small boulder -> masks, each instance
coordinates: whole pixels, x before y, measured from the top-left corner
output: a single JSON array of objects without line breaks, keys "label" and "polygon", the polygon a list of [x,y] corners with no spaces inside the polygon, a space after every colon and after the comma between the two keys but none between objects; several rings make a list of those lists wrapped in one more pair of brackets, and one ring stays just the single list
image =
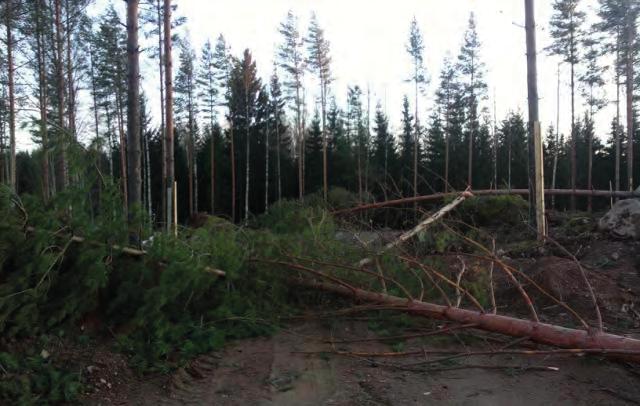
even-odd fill
[{"label": "small boulder", "polygon": [[627,238],[640,239],[640,199],[628,199],[618,201],[607,214],[600,219],[599,224],[600,230],[609,232],[618,237]]}]

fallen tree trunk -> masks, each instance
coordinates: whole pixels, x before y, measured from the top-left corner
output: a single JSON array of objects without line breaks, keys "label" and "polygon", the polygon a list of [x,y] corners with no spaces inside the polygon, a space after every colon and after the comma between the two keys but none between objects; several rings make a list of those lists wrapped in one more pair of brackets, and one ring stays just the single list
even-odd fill
[{"label": "fallen tree trunk", "polygon": [[[333,211],[334,215],[358,212],[366,210],[415,203],[420,202],[437,201],[445,198],[458,196],[459,192],[451,193],[439,193],[428,195],[405,198],[357,206],[350,208]],[[640,198],[640,192],[597,190],[583,190],[545,189],[545,195],[552,196],[580,196],[603,197],[608,197],[629,198],[636,197]],[[529,189],[502,189],[498,190],[484,190],[470,191],[475,196],[524,195],[525,196],[529,194]]]},{"label": "fallen tree trunk", "polygon": [[295,282],[303,286],[354,298],[362,301],[391,306],[413,315],[451,321],[463,324],[473,324],[475,328],[519,338],[526,337],[537,343],[564,348],[575,349],[596,350],[600,353],[627,360],[640,363],[640,340],[601,332],[594,329],[590,331],[567,328],[559,326],[488,313],[485,313],[402,298],[352,287],[347,287],[325,282],[301,280]]}]

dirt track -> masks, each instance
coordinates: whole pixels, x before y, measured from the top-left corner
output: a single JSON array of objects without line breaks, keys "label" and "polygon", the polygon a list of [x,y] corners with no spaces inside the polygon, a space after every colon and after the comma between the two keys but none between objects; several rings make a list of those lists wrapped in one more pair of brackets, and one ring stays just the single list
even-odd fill
[{"label": "dirt track", "polygon": [[[625,366],[598,360],[572,357],[549,357],[527,358],[512,356],[472,359],[470,363],[492,366],[513,365],[523,367],[534,365],[559,367],[559,371],[467,369],[424,373],[409,372],[378,366],[365,360],[345,357],[301,354],[296,352],[311,352],[331,350],[331,346],[320,342],[319,338],[339,337],[344,338],[371,336],[364,323],[344,322],[331,329],[314,322],[299,325],[272,337],[241,341],[222,352],[201,357],[189,368],[174,374],[164,388],[133,385],[128,388],[129,393],[117,403],[148,405],[267,405],[290,406],[319,405],[412,405],[439,404],[468,405],[605,405],[636,404],[640,403],[640,378]],[[368,342],[335,347],[342,350],[349,348],[370,352],[391,351],[389,346],[379,342]],[[443,366],[453,367],[461,365],[456,363]],[[104,403],[94,397],[91,402]]]}]

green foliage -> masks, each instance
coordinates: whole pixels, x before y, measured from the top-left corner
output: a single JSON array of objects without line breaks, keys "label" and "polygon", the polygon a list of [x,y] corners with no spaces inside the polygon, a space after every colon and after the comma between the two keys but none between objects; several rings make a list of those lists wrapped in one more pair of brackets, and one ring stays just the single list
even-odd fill
[{"label": "green foliage", "polygon": [[503,196],[484,196],[471,198],[466,200],[459,206],[454,215],[458,215],[464,222],[477,226],[492,226],[503,225],[514,226],[522,223],[527,214],[528,204],[522,197],[515,195],[505,195]]},{"label": "green foliage", "polygon": [[0,366],[2,370],[0,377],[0,403],[16,405],[51,404],[74,401],[81,392],[80,374],[56,367],[53,363],[36,354],[28,354],[24,358],[5,352],[0,352]]}]

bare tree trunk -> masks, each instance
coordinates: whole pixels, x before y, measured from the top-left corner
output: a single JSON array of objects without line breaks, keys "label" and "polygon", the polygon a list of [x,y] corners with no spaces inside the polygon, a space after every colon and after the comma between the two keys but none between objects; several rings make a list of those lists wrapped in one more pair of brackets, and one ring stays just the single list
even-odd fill
[{"label": "bare tree trunk", "polygon": [[304,197],[304,173],[303,169],[304,161],[304,130],[302,129],[301,118],[301,107],[300,88],[298,85],[296,88],[296,127],[298,138],[299,155],[298,160],[298,170],[299,196],[299,200],[302,201]]},{"label": "bare tree trunk", "polygon": [[269,204],[269,123],[270,115],[271,114],[267,113],[266,125],[265,140],[265,213],[268,212]]},{"label": "bare tree trunk", "polygon": [[545,236],[544,171],[543,162],[542,139],[540,128],[539,115],[539,101],[538,90],[536,32],[534,9],[534,0],[525,0],[526,37],[527,59],[528,99],[529,125],[529,132],[530,136],[529,147],[532,152],[530,155],[530,191],[529,195],[530,207],[530,224],[537,226],[538,238],[541,242]]},{"label": "bare tree trunk", "polygon": [[15,121],[15,114],[16,116],[15,105],[14,67],[13,52],[14,43],[13,32],[13,8],[14,6],[12,0],[7,0],[6,7],[6,29],[8,76],[9,106],[9,125],[10,147],[10,167],[9,171],[10,181],[10,185],[13,192],[17,192],[16,185],[16,168]]},{"label": "bare tree trunk", "polygon": [[[590,190],[593,188],[592,182],[593,162],[593,134],[595,130],[593,106],[593,85],[590,85],[590,122],[591,128],[588,133],[588,174],[587,189]],[[588,196],[587,210],[590,214],[592,211],[592,197]]]},{"label": "bare tree trunk", "polygon": [[[558,161],[560,149],[559,140],[560,139],[559,134],[560,108],[560,67],[561,63],[559,63],[557,70],[557,93],[556,126],[555,147],[553,160],[552,179],[551,188],[555,189],[556,185],[557,169],[558,165]],[[551,205],[555,210],[555,196],[552,196]]]},{"label": "bare tree trunk", "polygon": [[[576,166],[576,136],[577,138],[575,123],[575,67],[573,51],[572,50],[570,57],[571,73],[571,160],[571,189],[576,191],[577,164]],[[572,211],[576,211],[576,199],[574,195],[571,195],[570,206]],[[572,32],[570,40],[572,45],[574,40],[573,34]],[[569,47],[573,50],[573,45]]]},{"label": "bare tree trunk", "polygon": [[615,138],[615,190],[620,192],[620,178],[621,156],[620,123],[620,73],[619,69],[620,65],[620,34],[618,34],[615,68],[616,72],[616,122],[614,138]]},{"label": "bare tree trunk", "polygon": [[629,191],[633,191],[634,187],[633,170],[633,150],[634,128],[633,106],[634,74],[634,56],[635,30],[635,12],[628,10],[626,18],[628,19],[627,28],[626,70],[627,123],[627,171],[628,181],[627,186]]},{"label": "bare tree trunk", "polygon": [[214,128],[213,117],[212,115],[210,126],[210,134],[211,138],[210,153],[210,187],[211,211],[211,215],[215,215],[215,178],[216,174],[215,169],[215,137]]},{"label": "bare tree trunk", "polygon": [[246,149],[246,157],[245,180],[245,222],[248,222],[249,216],[249,207],[250,185],[250,120],[249,115],[248,96],[247,89],[249,84],[245,83],[245,115]]},{"label": "bare tree trunk", "polygon": [[497,114],[495,88],[494,89],[494,103],[493,109],[494,114],[493,137],[493,149],[492,153],[494,162],[493,163],[493,188],[496,189],[498,188],[497,181],[498,183],[498,147],[497,124]]},{"label": "bare tree trunk", "polygon": [[328,140],[327,142],[326,125],[326,98],[327,88],[326,79],[321,78],[321,94],[322,124],[323,146],[323,189],[324,201],[327,202],[328,196],[328,169],[327,148]]},{"label": "bare tree trunk", "polygon": [[113,152],[114,148],[113,137],[112,117],[107,102],[105,105],[108,133],[108,154],[109,174],[112,179],[114,178]]},{"label": "bare tree trunk", "polygon": [[138,10],[139,0],[127,0],[127,54],[128,58],[127,69],[128,94],[127,107],[127,151],[128,155],[127,164],[127,179],[129,218],[130,222],[135,218],[137,211],[141,210],[141,185],[142,181],[141,172],[141,145],[140,104],[140,77],[139,54],[138,31]]},{"label": "bare tree trunk", "polygon": [[126,143],[126,136],[124,128],[124,117],[122,96],[119,90],[116,93],[116,116],[119,134],[119,144],[120,167],[121,183],[123,195],[123,202],[125,210],[128,212],[129,203],[128,193],[127,166]]},{"label": "bare tree trunk", "polygon": [[166,124],[165,128],[166,138],[165,142],[166,146],[166,198],[167,232],[170,232],[174,223],[178,219],[173,219],[173,198],[174,192],[173,188],[174,184],[174,157],[173,98],[173,84],[172,61],[171,17],[171,0],[164,0],[164,14],[163,18],[164,32],[164,36],[165,88],[166,92],[165,99],[165,112]]},{"label": "bare tree trunk", "polygon": [[278,100],[276,100],[275,112],[276,116],[276,132],[277,154],[277,167],[278,200],[279,202],[282,198],[281,172],[281,151],[280,128],[280,117],[279,113]]},{"label": "bare tree trunk", "polygon": [[166,142],[167,138],[166,133],[166,124],[165,97],[164,92],[165,88],[164,83],[164,66],[163,29],[162,0],[156,0],[157,28],[158,32],[159,70],[160,107],[161,125],[161,135],[162,163],[162,192],[161,218],[167,218],[167,196],[164,192],[167,188],[167,147]]},{"label": "bare tree trunk", "polygon": [[236,220],[236,171],[235,154],[234,131],[234,123],[232,119],[230,121],[230,152],[231,174],[231,187],[232,191],[231,196],[232,220],[234,223]]},{"label": "bare tree trunk", "polygon": [[67,127],[65,121],[64,108],[65,104],[64,95],[64,79],[62,63],[63,63],[63,44],[62,33],[61,10],[61,0],[55,0],[55,40],[56,44],[55,61],[57,102],[58,124],[58,137],[56,163],[56,185],[58,191],[63,191],[67,186],[68,182],[67,165],[66,161]]},{"label": "bare tree trunk", "polygon": [[151,181],[151,168],[150,161],[149,138],[147,134],[147,136],[143,135],[144,148],[145,164],[145,172],[146,190],[146,194],[147,212],[150,220],[152,221],[153,213],[152,197],[151,188],[152,188]]},{"label": "bare tree trunk", "polygon": [[75,85],[73,75],[73,64],[71,34],[72,33],[71,26],[71,12],[69,4],[69,0],[65,0],[66,18],[66,40],[67,46],[66,50],[67,74],[68,98],[68,114],[69,120],[68,122],[70,135],[72,141],[76,141],[76,118]]},{"label": "bare tree trunk", "polygon": [[[414,69],[415,101],[415,127],[413,151],[413,192],[414,197],[418,195],[417,181],[418,177],[418,147],[420,136],[419,111],[418,107],[419,101],[418,72],[418,63],[417,58],[414,62]],[[414,209],[417,209],[417,205],[414,205]]]},{"label": "bare tree trunk", "polygon": [[44,54],[42,20],[42,0],[35,0],[36,14],[35,18],[36,26],[36,50],[38,62],[38,86],[40,121],[39,125],[42,145],[42,188],[43,198],[45,202],[50,198],[51,194],[50,188],[49,159],[48,124],[47,123],[47,92],[46,69],[46,57]]}]

